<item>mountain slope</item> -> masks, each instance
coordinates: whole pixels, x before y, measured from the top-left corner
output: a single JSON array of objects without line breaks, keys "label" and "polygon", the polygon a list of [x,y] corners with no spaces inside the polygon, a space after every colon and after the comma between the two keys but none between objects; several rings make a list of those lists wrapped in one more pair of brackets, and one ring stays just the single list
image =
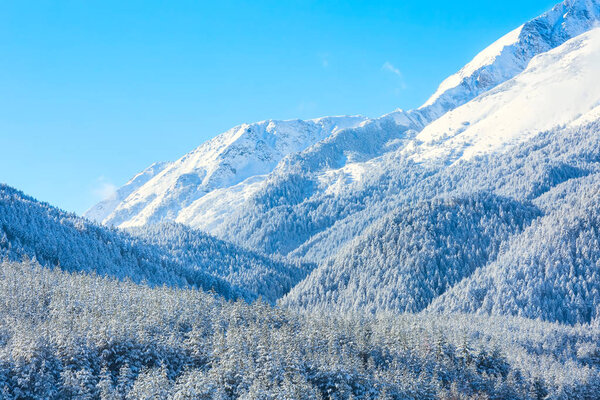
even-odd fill
[{"label": "mountain slope", "polygon": [[113,276],[122,279],[128,278],[136,282],[146,281],[152,285],[196,286],[206,289],[215,288],[219,292],[230,295],[236,292],[225,283],[202,272],[193,270],[169,261],[165,254],[156,247],[147,247],[126,234],[89,223],[85,220],[35,200],[12,188],[0,185],[0,254],[12,260],[19,260],[24,257],[34,258],[44,266],[58,266],[67,271],[93,271],[101,275]]},{"label": "mountain slope", "polygon": [[334,258],[322,265],[305,280],[295,287],[282,301],[283,305],[308,309],[335,309],[371,312],[385,310],[405,312],[417,312],[423,310],[433,300],[455,284],[495,258],[501,244],[512,234],[520,231],[541,213],[534,206],[487,194],[478,193],[464,198],[441,199],[403,206],[391,215],[371,225],[367,231],[349,244]]},{"label": "mountain slope", "polygon": [[432,304],[429,310],[439,312],[459,311],[472,313],[507,314],[573,324],[578,323],[588,323],[600,317],[600,173],[589,177],[567,182],[554,190],[563,193],[562,206],[548,214],[509,242],[497,260],[466,279]]},{"label": "mountain slope", "polygon": [[[228,298],[242,297],[251,300],[261,295],[267,300],[273,302],[287,291],[296,282],[304,277],[307,272],[304,266],[276,261],[223,242],[210,236],[187,229],[182,231],[172,227],[157,227],[153,230],[145,232],[146,239],[140,239],[120,231],[96,225],[76,216],[39,202],[8,186],[0,185],[0,257],[6,257],[12,260],[20,260],[24,257],[34,258],[43,265],[51,267],[57,266],[68,271],[85,271],[154,285],[191,286],[214,291]],[[185,245],[190,254],[186,257],[181,257],[181,250],[175,241],[181,237],[187,238]]]},{"label": "mountain slope", "polygon": [[500,39],[481,52],[469,63],[458,72],[444,80],[437,90],[419,110],[433,120],[442,115],[447,111],[464,104],[481,94],[514,77],[524,70],[532,58],[537,55],[548,51],[585,32],[596,26],[600,16],[600,2],[596,0],[567,0],[558,4],[549,11],[517,28]]},{"label": "mountain slope", "polygon": [[440,157],[452,162],[459,158],[470,158],[478,154],[499,150],[502,146],[513,145],[528,139],[531,135],[557,126],[569,124],[593,112],[600,107],[600,82],[597,78],[600,71],[600,29],[594,29],[577,37],[554,49],[534,57],[525,70],[514,78],[487,92],[468,103],[449,112],[429,125],[415,137],[421,144],[407,151],[414,152],[414,160],[424,160]]},{"label": "mountain slope", "polygon": [[166,222],[147,226],[127,229],[126,231],[147,242],[167,250],[173,259],[184,265],[201,266],[203,271],[223,279],[233,286],[241,288],[253,294],[262,296],[264,300],[273,303],[284,295],[299,282],[307,276],[314,266],[310,264],[285,260],[278,260],[249,251],[229,243],[222,241],[202,232],[180,224]]},{"label": "mountain slope", "polygon": [[[262,197],[264,191],[275,191],[288,197],[284,200],[288,203],[296,201],[294,192],[302,192],[309,197],[311,190],[319,190],[333,185],[319,183],[319,178],[337,169],[350,168],[358,162],[366,162],[388,151],[396,149],[423,127],[423,122],[418,114],[397,111],[374,120],[369,120],[354,128],[349,128],[338,131],[301,152],[291,154],[284,158],[269,175],[246,180],[235,186],[214,191],[196,201],[178,215],[177,221],[215,234],[220,235],[234,211],[246,208],[251,211],[256,196]],[[301,180],[306,183],[306,187],[298,187],[293,183],[296,176],[304,176]]]},{"label": "mountain slope", "polygon": [[243,124],[215,137],[166,167],[142,185],[136,188],[117,204],[103,207],[103,213],[97,213],[98,206],[93,207],[85,216],[106,224],[127,227],[172,220],[190,204],[214,190],[234,186],[250,178],[259,177],[272,171],[279,161],[288,154],[300,151],[335,132],[348,127],[356,126],[367,120],[363,117],[330,117],[307,121],[294,120],[290,121],[264,121],[252,124]]}]

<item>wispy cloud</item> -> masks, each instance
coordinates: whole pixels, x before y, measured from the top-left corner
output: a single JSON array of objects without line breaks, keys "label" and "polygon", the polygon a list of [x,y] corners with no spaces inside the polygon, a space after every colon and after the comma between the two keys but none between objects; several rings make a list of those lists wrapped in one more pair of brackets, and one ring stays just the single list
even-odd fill
[{"label": "wispy cloud", "polygon": [[391,63],[388,61],[386,61],[382,66],[382,70],[390,72],[398,76],[398,77],[402,77],[402,74],[400,70]]},{"label": "wispy cloud", "polygon": [[394,94],[398,95],[404,90],[406,89],[406,83],[404,82],[403,75],[399,68],[398,68],[388,61],[387,61],[381,67],[382,71],[388,72],[394,75],[397,82],[398,86],[394,88]]},{"label": "wispy cloud", "polygon": [[97,178],[92,189],[93,195],[98,199],[103,200],[111,198],[115,196],[117,191],[118,187],[111,182],[103,176]]},{"label": "wispy cloud", "polygon": [[318,56],[320,60],[322,68],[328,68],[330,64],[330,54],[328,53],[319,53]]},{"label": "wispy cloud", "polygon": [[318,105],[315,101],[301,101],[296,108],[295,112],[302,114],[311,114],[316,110]]}]

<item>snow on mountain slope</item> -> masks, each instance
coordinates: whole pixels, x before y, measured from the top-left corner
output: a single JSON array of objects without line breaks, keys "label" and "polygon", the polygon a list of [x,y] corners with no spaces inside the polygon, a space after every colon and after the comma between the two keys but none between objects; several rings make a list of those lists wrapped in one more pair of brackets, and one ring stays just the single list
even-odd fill
[{"label": "snow on mountain slope", "polygon": [[514,77],[526,68],[530,60],[535,56],[550,50],[598,25],[600,17],[600,0],[567,0],[558,4],[549,11],[517,28],[500,39],[481,52],[469,63],[458,72],[444,80],[437,90],[419,110],[431,120],[435,119],[441,116],[447,111],[466,103],[481,94]]},{"label": "snow on mountain slope", "polygon": [[253,177],[249,178],[238,184],[230,187],[216,189],[201,197],[185,208],[177,215],[176,222],[191,226],[208,232],[212,232],[222,224],[227,216],[231,214],[232,210],[236,210],[252,197],[261,187],[268,175],[258,175]]},{"label": "snow on mountain slope", "polygon": [[[384,162],[372,162],[383,155],[403,151],[407,154],[414,152],[414,160],[440,159],[449,161],[498,148],[526,129],[543,129],[531,113],[522,113],[531,103],[527,97],[519,99],[519,87],[510,87],[520,83],[523,90],[529,83],[520,78],[507,82],[525,69],[532,58],[562,44],[572,37],[592,28],[600,17],[600,0],[567,0],[546,13],[510,33],[485,50],[457,74],[447,79],[433,97],[420,109],[405,112],[400,110],[373,120],[357,117],[326,118],[310,121],[268,121],[237,127],[209,141],[174,163],[133,192],[105,216],[92,210],[86,215],[107,224],[125,227],[172,220],[206,230],[221,237],[236,240],[228,231],[237,211],[255,207],[253,198],[264,189],[267,193],[277,191],[277,185],[290,189],[290,177],[301,174],[306,184],[319,196],[306,192],[307,198],[316,199],[324,193],[333,197],[358,185],[370,174],[365,171],[386,167]],[[547,109],[552,111],[548,126],[569,121],[576,116],[585,124],[586,119],[582,104],[572,104],[559,112],[543,103],[544,98],[549,104],[559,90],[576,96],[576,89],[567,87],[574,82],[579,90],[586,83],[578,82],[576,69],[571,76],[557,66],[552,72],[536,74],[534,66],[526,71],[537,80],[535,101],[541,112]],[[554,72],[564,83],[544,90],[543,85],[552,83]],[[587,82],[595,61],[591,59],[583,79]],[[306,226],[300,230],[305,235],[319,233]],[[415,136],[433,120],[439,118],[414,141]],[[593,102],[591,97],[582,101],[587,104]],[[546,66],[538,65],[537,69],[545,71]],[[509,113],[517,110],[517,119]],[[554,63],[554,59],[548,58],[546,63]],[[555,60],[563,56],[554,53]]]},{"label": "snow on mountain slope", "polygon": [[[413,174],[429,176],[438,169],[458,161],[467,161],[477,155],[506,151],[528,140],[541,132],[564,126],[581,126],[600,119],[600,27],[567,42],[558,48],[534,58],[526,70],[511,80],[446,114],[423,129],[416,137],[394,153],[354,166],[364,177],[363,188],[353,189],[356,197],[361,197],[360,190],[369,196],[369,190],[380,194],[388,190],[385,183],[395,174],[390,193],[415,191],[401,196],[422,197],[425,190],[423,177],[407,184],[407,178]],[[364,212],[344,217],[343,223],[339,223],[303,244],[301,254],[327,254],[333,243],[339,243],[341,238],[349,239],[337,231],[352,231],[348,226],[364,226],[364,220],[389,211],[394,206],[376,207],[371,205]],[[402,161],[407,160],[418,161],[418,167],[430,172],[418,173],[414,166]],[[548,173],[558,173],[562,169],[558,166],[548,166]],[[314,202],[326,200],[322,197],[309,199]],[[482,182],[473,182],[475,188],[477,184],[485,186]],[[343,201],[344,196],[338,196],[338,201]],[[442,180],[439,185],[449,185]],[[419,185],[414,189],[409,189],[412,185]],[[356,235],[362,229],[354,229]],[[525,193],[529,188],[521,188]]]},{"label": "snow on mountain slope", "polygon": [[546,53],[536,56],[524,71],[516,77],[485,93],[474,100],[449,112],[423,129],[416,137],[417,145],[406,150],[414,153],[413,158],[418,161],[422,161],[440,158],[453,162],[459,159],[467,159],[482,153],[499,150],[503,147],[525,140],[532,135],[556,126],[569,124],[577,120],[590,120],[587,114],[592,113],[600,104],[600,28],[595,28]]},{"label": "snow on mountain slope", "polygon": [[[331,256],[340,245],[358,235],[365,223],[391,209],[385,202],[397,194],[402,198],[419,198],[423,196],[423,181],[458,160],[466,161],[474,155],[506,150],[546,130],[574,121],[585,119],[600,103],[600,85],[598,81],[600,62],[600,27],[575,38],[556,49],[535,58],[528,69],[516,77],[440,118],[415,136],[408,135],[395,150],[364,162],[350,163],[354,174],[348,171],[349,165],[330,165],[330,170],[312,172],[309,167],[321,162],[307,163],[296,169],[279,166],[261,188],[249,200],[239,205],[212,233],[223,239],[252,246],[263,251],[287,254],[301,248],[303,256],[308,254]],[[441,180],[437,189],[432,189],[432,193],[439,193],[450,184]],[[302,160],[306,153],[321,145],[321,143],[294,157]],[[339,132],[346,135],[365,127]],[[548,172],[553,173],[555,166],[550,166]],[[380,129],[392,129],[391,125]],[[320,240],[313,240],[318,235]],[[310,248],[303,245],[310,243]]]},{"label": "snow on mountain slope", "polygon": [[[304,226],[288,236],[290,240],[276,241],[275,247],[270,246],[266,237],[264,242],[258,238],[250,242],[244,241],[242,231],[248,232],[272,229],[282,234],[286,230],[278,224],[288,226],[297,225],[308,215],[301,215],[293,222],[275,221],[276,216],[268,210],[279,206],[291,211],[290,206],[300,205],[304,200],[329,193],[334,197],[340,192],[349,190],[354,184],[360,185],[362,181],[362,171],[365,164],[384,153],[400,148],[422,128],[422,123],[417,114],[400,110],[373,120],[369,120],[357,127],[339,131],[301,152],[288,155],[269,175],[247,180],[236,186],[215,191],[195,202],[180,214],[177,221],[211,233],[225,240],[229,240],[265,252],[279,252],[284,242],[287,250],[280,254],[285,254],[324,226],[320,222],[311,227]],[[261,215],[264,211],[272,215],[268,221],[261,222],[255,221],[261,226],[255,226],[251,223],[245,224],[237,216],[247,217],[251,214]],[[319,215],[310,212],[311,216],[319,220]],[[257,242],[262,242],[261,246],[256,247]]]},{"label": "snow on mountain slope", "polygon": [[[366,117],[358,116],[329,117],[306,121],[297,120],[285,121],[264,121],[252,124],[243,124],[228,131],[207,142],[166,167],[142,185],[132,191],[117,205],[113,207],[114,201],[96,206],[89,211],[86,216],[110,225],[135,226],[167,220],[175,220],[180,211],[213,190],[233,186],[249,178],[269,173],[283,157],[291,153],[300,151],[337,131],[356,126],[366,121]],[[111,213],[101,212],[97,210],[108,210],[112,207]]]},{"label": "snow on mountain slope", "polygon": [[138,189],[169,166],[170,162],[155,162],[145,170],[139,173],[124,185],[117,190],[114,194],[94,206],[84,214],[86,218],[100,222],[102,221],[115,210],[121,202],[125,200],[129,195]]}]

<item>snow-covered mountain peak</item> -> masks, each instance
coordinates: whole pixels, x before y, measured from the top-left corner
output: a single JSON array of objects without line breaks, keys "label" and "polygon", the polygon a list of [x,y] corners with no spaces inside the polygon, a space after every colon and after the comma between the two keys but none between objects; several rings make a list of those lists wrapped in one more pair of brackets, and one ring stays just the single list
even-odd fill
[{"label": "snow-covered mountain peak", "polygon": [[[450,161],[486,150],[495,149],[527,131],[537,132],[541,129],[577,119],[583,123],[589,119],[588,107],[594,106],[596,64],[582,64],[586,74],[568,73],[556,66],[530,64],[532,59],[562,45],[569,40],[593,28],[600,19],[600,0],[566,0],[544,14],[528,22],[501,38],[478,55],[460,71],[443,82],[438,90],[424,106],[416,110],[405,111],[400,109],[376,119],[354,116],[282,121],[269,120],[237,126],[213,138],[164,168],[148,174],[141,185],[130,186],[116,199],[106,201],[92,208],[85,216],[104,223],[124,227],[172,220],[209,230],[230,213],[241,208],[262,187],[268,176],[277,176],[274,182],[288,182],[287,177],[311,173],[315,182],[340,183],[360,181],[356,163],[366,163],[383,155],[401,151],[415,152],[413,159],[431,159],[441,155]],[[577,68],[577,62],[566,63],[566,54],[550,53],[566,68]],[[581,90],[592,95],[578,95],[575,90]],[[550,113],[542,125],[540,117]],[[555,107],[571,100],[560,109]]]},{"label": "snow-covered mountain peak", "polygon": [[600,0],[567,0],[556,5],[549,11],[517,28],[500,39],[481,52],[469,63],[457,73],[444,80],[437,90],[419,110],[431,120],[435,120],[446,112],[466,103],[481,94],[514,77],[524,70],[532,58],[560,45],[568,40],[581,34],[597,26],[600,20]]},{"label": "snow-covered mountain peak", "polygon": [[[119,190],[120,194],[115,199],[108,199],[90,209],[84,216],[97,221],[116,226],[136,226],[166,220],[174,220],[181,210],[213,190],[234,186],[251,177],[269,174],[286,155],[301,151],[321,140],[341,130],[358,126],[367,121],[365,116],[338,116],[321,118],[310,120],[289,120],[285,121],[267,120],[251,124],[243,124],[235,127],[206,142],[174,162],[158,168],[154,166],[147,169]],[[145,179],[135,179],[141,176]]]},{"label": "snow-covered mountain peak", "polygon": [[514,78],[483,94],[474,100],[449,112],[423,129],[416,138],[422,145],[410,150],[417,160],[444,159],[448,162],[471,158],[476,155],[490,152],[518,143],[539,132],[572,123],[579,124],[591,121],[597,116],[600,101],[600,28],[596,28],[565,43],[557,48],[533,58],[524,72]]},{"label": "snow-covered mountain peak", "polygon": [[[457,73],[448,77],[441,83],[436,91],[421,108],[432,106],[442,97],[449,91],[456,88],[467,79],[475,74],[480,70],[495,63],[501,63],[504,61],[510,61],[501,57],[507,55],[502,51],[507,47],[515,44],[519,39],[523,26],[521,26],[504,36],[475,56],[474,59],[465,66]],[[500,67],[506,67],[515,68],[510,63],[506,63]]]}]

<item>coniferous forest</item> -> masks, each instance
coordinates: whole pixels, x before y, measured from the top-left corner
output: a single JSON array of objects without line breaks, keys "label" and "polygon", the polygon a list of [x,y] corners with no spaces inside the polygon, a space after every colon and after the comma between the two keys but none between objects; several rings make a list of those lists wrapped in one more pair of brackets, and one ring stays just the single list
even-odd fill
[{"label": "coniferous forest", "polygon": [[484,399],[596,398],[600,387],[600,329],[597,325],[567,326],[515,317],[487,317],[458,314],[448,315],[382,314],[375,316],[319,312],[314,314],[275,308],[260,300],[251,304],[241,301],[227,301],[216,295],[199,291],[165,287],[151,287],[91,274],[44,268],[32,262],[17,263],[3,262],[0,277],[0,297],[2,324],[0,348],[0,379],[2,398],[189,399],[309,399],[313,398]]}]

